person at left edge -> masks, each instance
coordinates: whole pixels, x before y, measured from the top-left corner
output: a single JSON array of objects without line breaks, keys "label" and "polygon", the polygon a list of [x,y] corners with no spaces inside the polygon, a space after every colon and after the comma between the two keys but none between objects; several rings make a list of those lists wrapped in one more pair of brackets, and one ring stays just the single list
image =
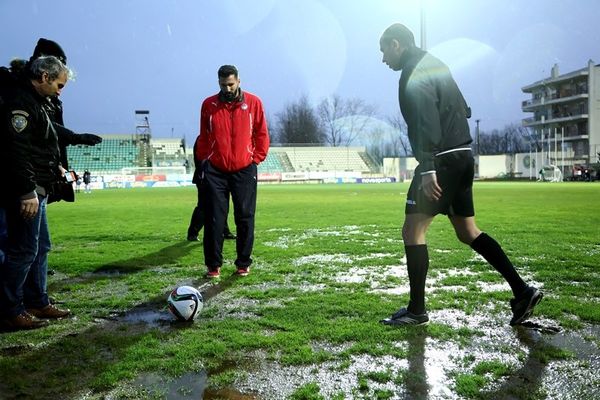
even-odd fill
[{"label": "person at left edge", "polygon": [[[58,135],[60,154],[60,161],[62,166],[65,170],[69,170],[68,159],[67,146],[79,144],[93,146],[102,142],[102,138],[97,135],[89,133],[76,133],[65,127],[63,116],[63,103],[58,96],[49,96],[44,104],[44,107],[54,125]],[[67,56],[63,49],[57,42],[44,38],[40,38],[35,47],[32,55],[28,61],[22,60],[14,60],[11,63],[11,70],[18,75],[20,70],[27,70],[29,65],[36,59],[42,56],[55,56],[65,65],[67,65]]]},{"label": "person at left edge", "polygon": [[60,309],[49,303],[46,284],[48,253],[51,247],[46,210],[47,197],[61,175],[57,132],[43,107],[47,97],[60,95],[72,73],[57,57],[44,55],[31,63],[27,78],[22,80],[6,98],[0,123],[6,134],[2,136],[0,150],[0,179],[6,185],[0,198],[6,213],[7,232],[6,259],[0,274],[0,318],[5,328],[15,330],[34,329],[47,325],[46,318],[61,318],[70,314],[70,310]]},{"label": "person at left edge", "polygon": [[[89,133],[76,133],[65,127],[63,117],[63,106],[59,96],[48,96],[44,104],[44,109],[52,122],[57,133],[60,153],[60,164],[65,171],[69,170],[67,149],[69,145],[84,145],[93,146],[102,142],[102,137]],[[29,60],[15,59],[10,62],[10,69],[0,66],[0,97],[6,95],[21,79],[26,79],[31,63],[41,56],[54,56],[67,66],[67,55],[57,42],[40,37]],[[47,204],[62,200],[70,202],[74,201],[73,186],[64,181],[56,184],[51,196],[47,198]],[[5,237],[6,229],[4,214],[4,210],[0,208],[0,259],[4,258]]]},{"label": "person at left edge", "polygon": [[206,202],[203,246],[208,278],[219,278],[222,264],[223,233],[228,207],[228,193],[231,194],[234,210],[234,219],[236,226],[236,275],[247,276],[252,262],[251,255],[253,245],[257,187],[257,166],[266,158],[270,142],[265,114],[261,100],[258,96],[241,90],[237,67],[230,65],[222,65],[217,72],[220,92],[205,99],[202,104],[200,122],[200,134],[195,146],[195,153],[201,164],[201,178]]},{"label": "person at left edge", "polygon": [[[58,141],[60,153],[60,163],[63,169],[69,170],[67,151],[68,145],[77,145],[79,144],[93,146],[102,142],[102,138],[97,135],[89,133],[76,133],[64,126],[62,101],[56,96],[48,96],[43,103],[43,107],[53,124],[58,137]],[[44,38],[40,38],[37,43],[33,53],[29,60],[15,59],[10,62],[10,69],[4,67],[0,67],[0,84],[1,88],[0,95],[11,90],[10,88],[17,85],[20,80],[27,79],[31,64],[35,60],[41,56],[56,56],[65,66],[67,61],[67,57],[61,46],[56,42]],[[72,190],[72,186],[63,181],[58,184],[57,188],[47,200],[48,205],[53,202],[62,200],[74,202],[74,195]]]}]

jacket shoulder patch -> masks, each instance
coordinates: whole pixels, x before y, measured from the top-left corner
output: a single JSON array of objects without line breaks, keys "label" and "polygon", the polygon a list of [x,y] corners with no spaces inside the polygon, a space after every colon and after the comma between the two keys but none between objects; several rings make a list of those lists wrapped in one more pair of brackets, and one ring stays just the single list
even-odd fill
[{"label": "jacket shoulder patch", "polygon": [[16,115],[21,115],[27,118],[29,117],[29,113],[23,110],[14,110],[11,112],[13,116]]},{"label": "jacket shoulder patch", "polygon": [[28,119],[29,115],[27,112],[20,110],[13,110],[12,113],[11,123],[14,130],[18,133],[20,133],[26,129],[28,125]]}]

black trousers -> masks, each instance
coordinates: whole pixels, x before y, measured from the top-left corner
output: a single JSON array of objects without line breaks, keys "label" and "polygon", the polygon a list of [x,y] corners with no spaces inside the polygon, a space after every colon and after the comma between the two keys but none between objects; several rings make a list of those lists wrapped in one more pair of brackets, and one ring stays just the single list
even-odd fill
[{"label": "black trousers", "polygon": [[229,205],[229,193],[231,194],[234,210],[234,218],[237,230],[236,248],[237,256],[234,264],[238,267],[247,267],[252,263],[251,254],[253,246],[257,187],[257,167],[254,163],[239,171],[232,173],[221,172],[213,167],[209,161],[204,164],[203,191],[206,205],[205,214],[205,226],[203,242],[205,262],[206,267],[212,268],[221,266],[223,262],[222,252],[224,237],[223,237]]},{"label": "black trousers", "polygon": [[[204,205],[205,201],[203,191],[203,183],[196,183],[197,191],[197,203],[193,211],[187,233],[188,238],[193,237],[197,237],[202,229],[204,225],[205,213],[204,209]],[[231,232],[227,222],[227,217],[225,220],[224,235],[231,235]],[[229,206],[229,193],[228,195],[228,204]],[[230,210],[228,206],[227,212]]]}]

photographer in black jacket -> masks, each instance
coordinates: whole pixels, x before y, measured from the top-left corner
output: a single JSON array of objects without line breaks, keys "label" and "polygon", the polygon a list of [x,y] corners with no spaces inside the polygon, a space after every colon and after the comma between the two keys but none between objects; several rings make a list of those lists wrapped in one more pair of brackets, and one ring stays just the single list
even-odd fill
[{"label": "photographer in black jacket", "polygon": [[57,132],[43,105],[49,96],[59,96],[72,72],[55,56],[42,56],[32,62],[27,72],[28,77],[20,79],[15,86],[2,96],[3,101],[0,125],[2,132],[0,139],[0,181],[4,186],[0,200],[5,211],[8,236],[6,250],[6,259],[0,274],[0,317],[5,328],[17,330],[38,328],[47,325],[46,318],[61,318],[70,314],[70,310],[62,310],[49,303],[46,284],[48,253],[51,247],[46,210],[47,201],[64,170],[60,169],[58,138]]},{"label": "photographer in black jacket", "polygon": [[[45,104],[45,108],[51,120],[56,124],[56,128],[59,140],[60,159],[62,167],[68,170],[67,145],[76,145],[80,144],[93,146],[102,142],[102,138],[98,135],[87,133],[78,134],[68,129],[64,126],[62,101],[56,96],[50,96]],[[57,57],[63,64],[67,65],[67,57],[61,46],[56,42],[44,38],[40,38],[28,63],[29,64],[41,56],[48,55]],[[13,71],[17,66],[13,66]]]}]

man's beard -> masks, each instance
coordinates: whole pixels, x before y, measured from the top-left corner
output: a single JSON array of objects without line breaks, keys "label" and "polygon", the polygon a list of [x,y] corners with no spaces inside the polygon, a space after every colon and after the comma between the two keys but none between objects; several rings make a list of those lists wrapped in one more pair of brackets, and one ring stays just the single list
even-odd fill
[{"label": "man's beard", "polygon": [[230,102],[236,99],[238,92],[239,91],[234,91],[236,92],[227,92],[223,93],[223,96],[226,101]]}]

